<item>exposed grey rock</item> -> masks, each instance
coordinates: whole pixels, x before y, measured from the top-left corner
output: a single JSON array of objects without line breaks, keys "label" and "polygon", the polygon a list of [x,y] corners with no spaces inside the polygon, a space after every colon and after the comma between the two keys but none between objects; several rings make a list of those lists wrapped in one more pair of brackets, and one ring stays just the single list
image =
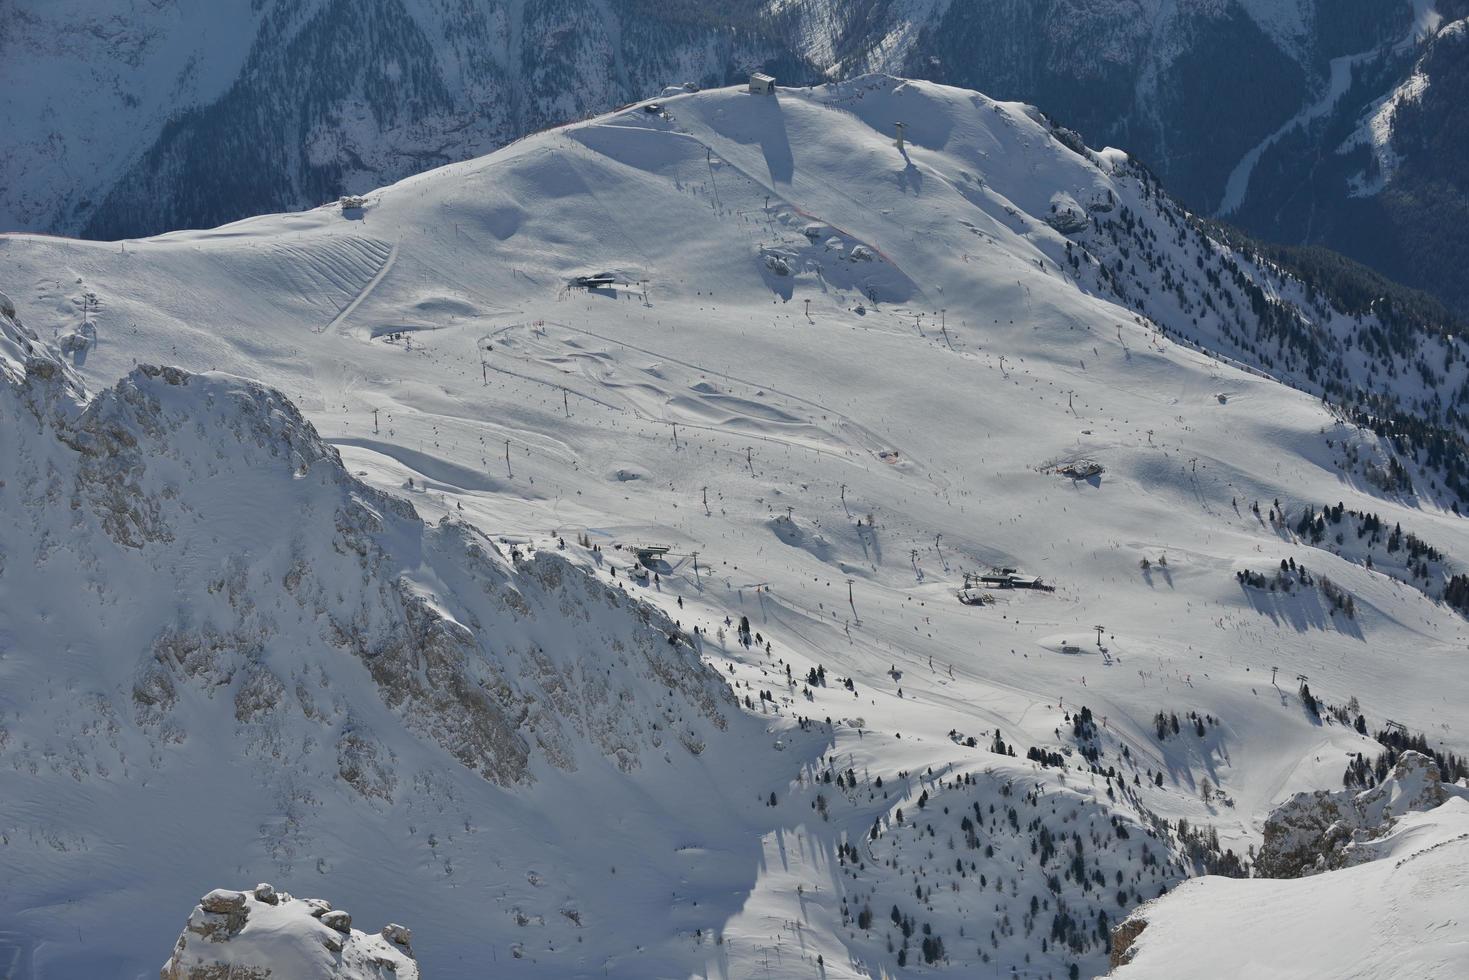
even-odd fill
[{"label": "exposed grey rock", "polygon": [[396,784],[391,752],[382,746],[371,732],[350,722],[337,740],[338,772],[342,779],[364,796],[390,801]]},{"label": "exposed grey rock", "polygon": [[1109,973],[1131,962],[1134,953],[1133,944],[1149,924],[1140,910],[1134,912],[1112,929],[1111,938],[1111,950],[1109,956]]},{"label": "exposed grey rock", "polygon": [[200,907],[209,912],[227,914],[241,911],[246,908],[247,896],[242,892],[223,889],[217,889],[210,892],[200,900]]},{"label": "exposed grey rock", "polygon": [[1050,213],[1046,218],[1046,223],[1060,233],[1069,235],[1087,228],[1091,221],[1086,214],[1071,208],[1067,208]]},{"label": "exposed grey rock", "polygon": [[322,914],[319,919],[323,924],[341,933],[347,933],[351,931],[351,917],[349,913],[343,910],[334,910]]}]

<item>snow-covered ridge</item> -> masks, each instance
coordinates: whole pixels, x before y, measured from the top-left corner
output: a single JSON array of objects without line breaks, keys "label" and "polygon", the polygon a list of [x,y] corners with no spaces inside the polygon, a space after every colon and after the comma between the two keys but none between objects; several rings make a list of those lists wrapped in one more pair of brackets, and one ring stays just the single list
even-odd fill
[{"label": "snow-covered ridge", "polygon": [[[293,633],[278,620],[279,604],[311,611],[317,627],[295,640],[354,656],[405,725],[439,744],[486,777],[508,785],[530,778],[532,755],[574,769],[581,744],[596,744],[626,769],[662,738],[617,704],[634,696],[623,684],[645,677],[686,703],[689,715],[671,724],[670,738],[697,753],[709,731],[724,727],[729,694],[698,662],[685,635],[550,553],[506,561],[495,544],[460,521],[425,527],[409,503],[361,484],[345,472],[338,454],[281,394],[253,381],[144,366],[90,400],[75,418],[43,419],[39,439],[12,437],[8,482],[23,494],[39,484],[37,461],[46,459],[53,493],[29,500],[38,542],[44,539],[52,504],[63,504],[108,540],[88,541],[91,563],[202,562],[207,577],[175,580],[189,614],[166,620],[139,665],[133,693],[138,719],[168,737],[186,738],[170,715],[189,679],[217,688],[244,679],[235,694],[239,721],[287,710],[285,675],[305,670],[304,659],[271,650]],[[342,736],[343,757],[365,754],[367,767],[343,763],[343,775],[365,794],[392,798],[392,769],[366,726],[348,725]],[[588,629],[578,642],[572,624],[533,621],[546,604],[581,609],[589,622],[597,610],[617,624],[607,633]],[[26,364],[32,387],[57,386],[68,372],[54,354],[40,353]],[[579,665],[600,643],[609,643],[620,676],[610,680]],[[300,535],[283,537],[275,507],[293,508]],[[399,550],[425,551],[429,569],[402,562]],[[334,583],[359,580],[349,595]]]}]

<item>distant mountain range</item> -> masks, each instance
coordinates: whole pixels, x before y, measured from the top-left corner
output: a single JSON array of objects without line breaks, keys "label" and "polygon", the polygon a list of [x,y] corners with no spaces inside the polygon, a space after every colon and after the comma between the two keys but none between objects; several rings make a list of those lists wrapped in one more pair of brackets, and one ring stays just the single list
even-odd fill
[{"label": "distant mountain range", "polygon": [[1118,145],[1149,165],[1197,213],[1215,213],[1272,242],[1327,245],[1469,313],[1469,287],[1457,273],[1469,251],[1469,137],[1462,123],[1469,94],[1469,0],[892,0],[652,4],[643,0],[244,0],[126,7],[98,0],[16,0],[0,9],[0,128],[0,228],[119,238],[216,224],[263,212],[297,209],[488,151],[521,135],[655,94],[667,83],[724,84],[757,66],[794,85],[877,70],[936,80],[1035,104],[1095,145]]}]

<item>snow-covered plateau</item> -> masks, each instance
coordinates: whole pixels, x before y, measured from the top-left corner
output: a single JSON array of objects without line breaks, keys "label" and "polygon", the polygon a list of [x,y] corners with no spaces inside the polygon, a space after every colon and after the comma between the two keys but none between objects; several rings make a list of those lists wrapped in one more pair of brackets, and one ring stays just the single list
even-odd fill
[{"label": "snow-covered plateau", "polygon": [[[395,940],[218,884],[270,881],[284,893],[328,896],[359,923],[408,923],[416,968],[426,977],[1093,977],[1110,969],[1114,927],[1142,905],[1147,923],[1121,976],[1198,976],[1171,965],[1207,944],[1240,956],[1313,942],[1350,930],[1353,948],[1412,949],[1401,976],[1463,977],[1469,930],[1462,908],[1464,800],[1453,784],[1466,747],[1466,488],[1455,396],[1469,378],[1464,340],[1343,304],[1213,237],[1120,149],[1093,150],[1028,106],[878,74],[818,88],[671,94],[316,210],[121,243],[4,234],[0,242],[0,690],[0,962],[49,978],[155,976],[184,928],[182,956],[221,934],[239,955],[278,917],[281,941],[309,960],[323,941],[396,962]],[[1222,880],[1254,867],[1278,805],[1347,780],[1355,857],[1303,880]],[[1427,810],[1387,806],[1410,748],[1439,755],[1442,802]],[[1244,959],[1230,975],[1298,975]],[[1437,911],[1413,914],[1419,881]]]}]

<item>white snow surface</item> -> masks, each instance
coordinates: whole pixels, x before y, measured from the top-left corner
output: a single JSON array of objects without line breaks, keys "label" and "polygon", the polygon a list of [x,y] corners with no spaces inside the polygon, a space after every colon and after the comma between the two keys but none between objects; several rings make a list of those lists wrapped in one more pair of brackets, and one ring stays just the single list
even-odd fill
[{"label": "white snow surface", "polygon": [[[1273,806],[1297,791],[1338,787],[1349,756],[1377,743],[1303,710],[1294,677],[1334,705],[1356,696],[1374,729],[1390,717],[1462,753],[1465,620],[1421,590],[1250,511],[1339,501],[1404,525],[1455,558],[1469,554],[1469,528],[1431,497],[1387,497],[1339,466],[1340,445],[1366,437],[1235,349],[1194,281],[1167,288],[1130,252],[1141,313],[1105,297],[1094,260],[1071,266],[1050,203],[1136,217],[1177,270],[1228,258],[1272,295],[1294,295],[1295,285],[1181,231],[1121,152],[1075,153],[1054,139],[1033,109],[942,86],[877,76],[762,98],[729,88],[667,98],[566,128],[373,192],[358,212],[331,207],[122,244],[0,236],[0,283],[38,340],[7,332],[1,499],[6,515],[0,609],[0,929],[42,977],[148,976],[178,931],[177,915],[215,881],[268,879],[299,893],[328,893],[367,920],[409,919],[426,976],[666,976],[883,976],[927,971],[896,960],[891,905],[942,935],[950,972],[1105,970],[1097,924],[1192,873],[1162,823],[1212,826],[1241,855]],[[515,711],[489,754],[466,753],[410,670],[373,678],[371,648],[413,621],[464,641],[461,679],[506,680]],[[625,667],[624,724],[558,696],[566,670],[588,691],[613,638],[632,649],[650,631],[684,638]],[[1237,570],[1269,572],[1290,555],[1350,592],[1358,612],[1347,619],[1310,591],[1266,595],[1240,586]],[[142,704],[166,627],[215,653],[196,670],[171,669],[172,708]],[[1055,591],[1002,590],[990,606],[960,605],[964,574],[999,565],[1042,577]],[[1033,862],[1039,826],[1085,843],[1086,882]],[[1056,906],[1030,921],[1031,896],[1084,915],[1085,944],[1039,951]],[[1097,720],[1102,775],[1081,767],[1070,714],[1086,704]],[[62,438],[89,417],[119,455],[87,461]],[[632,544],[670,545],[656,580],[628,579]],[[1208,715],[1204,734],[1154,735],[1156,712]],[[772,648],[738,645],[732,625],[744,615]],[[674,664],[685,684],[671,694],[643,664]],[[1029,746],[1066,754],[1061,770],[1025,761]],[[309,568],[305,599],[284,586],[297,557]],[[571,277],[607,271],[616,286],[574,290]],[[1087,481],[1055,473],[1083,458],[1104,468]],[[964,844],[963,813],[978,814],[979,849]],[[167,639],[162,651],[184,665],[195,648]],[[66,363],[25,349],[66,342]],[[893,147],[893,121],[907,123],[905,154]],[[997,731],[1018,757],[990,751]]]}]

